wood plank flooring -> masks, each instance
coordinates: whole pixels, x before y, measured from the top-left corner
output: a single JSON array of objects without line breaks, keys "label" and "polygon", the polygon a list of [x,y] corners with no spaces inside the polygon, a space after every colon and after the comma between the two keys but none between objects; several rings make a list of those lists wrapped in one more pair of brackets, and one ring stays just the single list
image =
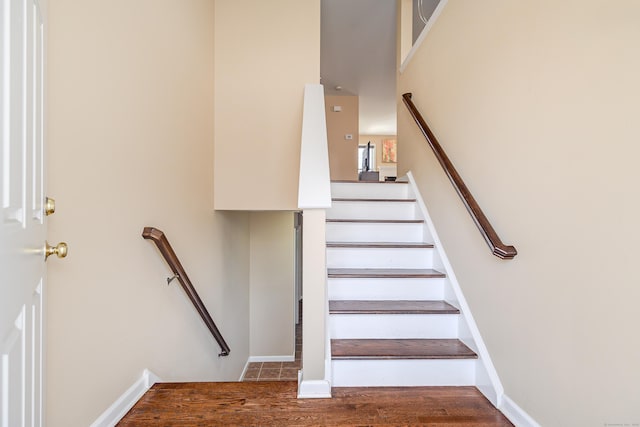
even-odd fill
[{"label": "wood plank flooring", "polygon": [[475,387],[398,387],[372,388],[334,388],[332,399],[296,399],[297,386],[296,382],[253,382],[249,383],[164,383],[154,385],[129,412],[117,426],[123,427],[144,426],[368,426],[399,426],[403,425],[420,426],[513,426],[510,422],[482,396]]}]

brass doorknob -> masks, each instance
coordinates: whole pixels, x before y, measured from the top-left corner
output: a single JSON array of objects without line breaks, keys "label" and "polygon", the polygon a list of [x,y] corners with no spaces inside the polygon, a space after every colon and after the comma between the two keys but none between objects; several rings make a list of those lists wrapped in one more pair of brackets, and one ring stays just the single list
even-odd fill
[{"label": "brass doorknob", "polygon": [[51,215],[56,212],[55,211],[55,199],[50,198],[46,196],[45,203],[45,215],[47,216]]},{"label": "brass doorknob", "polygon": [[50,256],[54,254],[59,258],[63,258],[67,256],[68,252],[68,247],[66,243],[62,242],[58,243],[55,247],[50,246],[48,242],[45,242],[45,260]]}]

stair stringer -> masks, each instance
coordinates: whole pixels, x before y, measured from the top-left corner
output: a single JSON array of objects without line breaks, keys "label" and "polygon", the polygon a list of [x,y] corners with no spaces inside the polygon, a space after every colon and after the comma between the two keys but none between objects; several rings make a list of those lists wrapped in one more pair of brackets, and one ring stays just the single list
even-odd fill
[{"label": "stair stringer", "polygon": [[430,241],[435,244],[434,267],[446,274],[445,285],[445,301],[459,308],[460,312],[459,323],[459,339],[478,354],[476,370],[476,386],[494,406],[500,407],[504,393],[504,389],[492,362],[479,330],[457,280],[456,276],[445,252],[427,208],[417,186],[411,170],[407,174],[411,196],[416,199],[418,210],[417,214],[425,221],[425,241]]}]

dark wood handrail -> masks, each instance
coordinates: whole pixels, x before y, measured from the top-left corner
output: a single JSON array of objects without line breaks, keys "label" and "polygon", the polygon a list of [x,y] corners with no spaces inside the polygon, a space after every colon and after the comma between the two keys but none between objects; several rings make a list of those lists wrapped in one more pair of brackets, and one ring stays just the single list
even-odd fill
[{"label": "dark wood handrail", "polygon": [[412,93],[406,93],[402,95],[404,103],[431,147],[435,155],[454,187],[491,250],[494,255],[502,259],[513,259],[517,254],[516,247],[509,245],[505,245],[501,240],[474,198],[436,138],[430,129],[412,101]]},{"label": "dark wood handrail", "polygon": [[198,312],[200,316],[221,348],[221,352],[218,356],[226,356],[230,354],[230,349],[221,334],[203,303],[192,284],[174,251],[163,232],[157,228],[149,227],[144,227],[142,234],[142,238],[151,240],[155,243],[177,279]]}]

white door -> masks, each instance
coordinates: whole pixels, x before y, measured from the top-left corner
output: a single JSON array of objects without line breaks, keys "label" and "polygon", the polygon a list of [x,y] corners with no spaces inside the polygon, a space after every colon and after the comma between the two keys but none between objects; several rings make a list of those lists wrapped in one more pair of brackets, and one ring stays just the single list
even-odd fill
[{"label": "white door", "polygon": [[38,0],[0,0],[0,267],[0,427],[27,426],[41,426],[43,422],[43,360],[43,293],[45,289],[45,240],[46,236],[44,178],[44,21]]}]

